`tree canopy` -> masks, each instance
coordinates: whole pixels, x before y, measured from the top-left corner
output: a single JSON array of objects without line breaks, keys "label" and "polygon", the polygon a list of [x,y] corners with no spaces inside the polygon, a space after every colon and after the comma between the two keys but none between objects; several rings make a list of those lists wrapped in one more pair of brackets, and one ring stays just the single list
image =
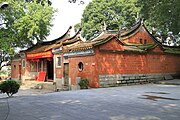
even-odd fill
[{"label": "tree canopy", "polygon": [[117,30],[120,28],[131,26],[136,20],[137,12],[138,14],[139,10],[137,6],[136,8],[136,0],[93,0],[93,1],[89,3],[89,4],[85,9],[82,18],[81,23],[83,27],[82,31],[82,35],[87,39],[88,39],[95,34],[99,32],[100,32],[101,28],[105,22],[106,26],[107,24],[107,29],[112,29],[112,30],[116,29]]},{"label": "tree canopy", "polygon": [[178,0],[138,0],[138,5],[141,6],[142,6],[140,11],[141,17],[145,19],[145,24],[149,26],[150,29],[155,28],[160,32],[164,33],[162,34],[168,34],[166,33],[170,31],[177,35],[180,31],[180,11],[180,1]]},{"label": "tree canopy", "polygon": [[24,2],[24,0],[9,0],[8,3],[9,3],[9,7],[5,10],[1,10],[2,23],[0,24],[4,24],[1,27],[1,33],[0,40],[2,41],[6,41],[6,42],[10,41],[10,42],[6,44],[10,44],[11,47],[21,47],[28,46],[32,44],[32,40],[42,41],[43,40],[48,36],[50,32],[50,28],[52,25],[51,21],[52,21],[54,11],[52,7],[45,3],[43,5],[35,1],[33,2]]},{"label": "tree canopy", "polygon": [[119,28],[128,27],[135,23],[137,17],[144,19],[145,23],[146,26],[151,30],[155,29],[160,33],[166,36],[167,38],[167,33],[171,31],[173,34],[177,35],[180,31],[180,8],[180,4],[179,0],[126,0],[92,0],[92,1],[85,9],[80,23],[76,25],[75,24],[75,28],[81,26],[82,28],[82,35],[87,39],[88,39],[95,34],[96,34],[101,30],[101,26],[102,26],[104,21],[107,25],[107,29],[111,29],[116,30]]},{"label": "tree canopy", "polygon": [[[9,5],[6,9],[2,10],[0,10],[0,57],[0,69],[2,61],[6,61],[9,60],[14,53],[14,48],[19,47],[29,47],[33,44],[33,40],[37,40],[37,42],[39,42],[43,40],[48,36],[50,32],[50,28],[52,25],[53,13],[54,15],[55,11],[50,5],[48,1],[46,0],[40,2],[35,0],[26,2],[23,0],[5,0],[7,1]],[[4,0],[0,0],[0,3],[4,2],[2,1]]]}]

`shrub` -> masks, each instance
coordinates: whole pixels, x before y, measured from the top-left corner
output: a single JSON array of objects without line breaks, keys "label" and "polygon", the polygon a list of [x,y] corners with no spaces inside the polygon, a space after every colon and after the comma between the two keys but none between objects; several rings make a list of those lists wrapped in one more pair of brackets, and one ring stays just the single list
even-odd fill
[{"label": "shrub", "polygon": [[6,93],[8,96],[12,96],[13,94],[17,93],[20,87],[20,86],[16,81],[12,80],[8,80],[3,82],[0,84],[0,90],[2,93]]},{"label": "shrub", "polygon": [[84,79],[81,79],[79,83],[78,83],[81,89],[88,89],[89,84],[89,80],[86,78],[82,78]]}]

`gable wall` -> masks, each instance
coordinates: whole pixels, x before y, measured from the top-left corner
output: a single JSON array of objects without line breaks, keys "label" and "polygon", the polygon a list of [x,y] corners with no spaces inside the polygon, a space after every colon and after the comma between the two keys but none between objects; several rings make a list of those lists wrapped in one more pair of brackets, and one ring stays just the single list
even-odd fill
[{"label": "gable wall", "polygon": [[159,45],[157,45],[157,46],[147,51],[154,53],[153,52],[164,54],[162,53],[164,52],[162,47]]},{"label": "gable wall", "polygon": [[145,38],[147,40],[147,44],[153,44],[154,42],[149,34],[145,29],[144,27],[141,27],[139,31],[140,32],[138,32],[132,36],[130,37],[128,37],[124,40],[122,41],[126,43],[132,43],[141,44],[140,41],[140,37],[142,40],[143,45],[144,43]]},{"label": "gable wall", "polygon": [[123,50],[124,48],[122,45],[122,43],[119,43],[121,42],[116,39],[118,38],[114,38],[110,40],[106,43],[99,46],[100,49],[115,50]]}]

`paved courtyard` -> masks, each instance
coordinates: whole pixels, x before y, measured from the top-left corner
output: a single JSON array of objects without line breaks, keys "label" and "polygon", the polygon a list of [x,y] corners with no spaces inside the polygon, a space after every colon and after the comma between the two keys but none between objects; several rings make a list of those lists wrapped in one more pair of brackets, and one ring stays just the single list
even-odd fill
[{"label": "paved courtyard", "polygon": [[18,94],[11,98],[0,98],[0,120],[180,120],[180,85],[172,85],[150,84],[146,85],[140,85],[126,86],[107,88],[94,89],[74,91],[69,91],[48,93],[28,92],[28,90],[21,90]]}]

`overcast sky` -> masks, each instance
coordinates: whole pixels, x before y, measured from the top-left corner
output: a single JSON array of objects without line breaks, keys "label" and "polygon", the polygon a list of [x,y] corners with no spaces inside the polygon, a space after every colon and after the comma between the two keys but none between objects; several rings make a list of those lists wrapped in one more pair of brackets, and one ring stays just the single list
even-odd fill
[{"label": "overcast sky", "polygon": [[54,26],[50,29],[52,29],[50,35],[47,39],[48,41],[51,40],[55,39],[59,37],[65,33],[69,27],[70,26],[76,25],[75,24],[80,22],[82,15],[84,9],[91,0],[84,0],[85,3],[82,5],[83,4],[78,4],[78,0],[77,1],[77,3],[69,3],[68,0],[52,0],[52,5],[55,9],[59,10],[58,11],[55,16],[53,22]]}]

